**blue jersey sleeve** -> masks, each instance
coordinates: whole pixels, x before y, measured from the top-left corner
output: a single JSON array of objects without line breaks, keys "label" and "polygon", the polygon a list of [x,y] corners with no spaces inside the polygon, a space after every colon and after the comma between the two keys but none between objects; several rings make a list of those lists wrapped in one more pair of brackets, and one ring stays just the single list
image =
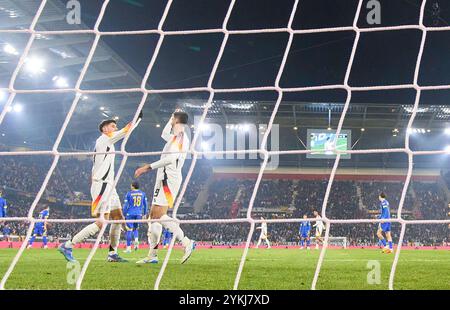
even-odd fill
[{"label": "blue jersey sleeve", "polygon": [[6,207],[6,200],[4,200],[1,196],[0,198],[0,217],[4,217],[8,216],[6,214],[7,205]]},{"label": "blue jersey sleeve", "polygon": [[382,215],[381,213],[382,218],[389,218],[389,210],[387,206],[384,206],[382,210]]},{"label": "blue jersey sleeve", "polygon": [[390,218],[389,204],[386,200],[380,203],[381,213],[378,218],[381,219],[386,219]]}]

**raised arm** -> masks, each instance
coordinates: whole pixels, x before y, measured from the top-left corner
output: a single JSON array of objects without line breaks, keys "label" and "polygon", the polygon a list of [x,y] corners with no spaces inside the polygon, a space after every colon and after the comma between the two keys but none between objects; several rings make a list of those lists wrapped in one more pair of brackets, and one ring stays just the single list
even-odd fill
[{"label": "raised arm", "polygon": [[170,141],[173,137],[173,135],[171,133],[172,128],[172,124],[173,116],[171,116],[171,117],[165,126],[162,132],[161,137],[166,141]]},{"label": "raised arm", "polygon": [[[169,141],[175,137],[176,136],[172,134],[172,124],[174,115],[172,114],[170,118],[167,123],[163,129],[161,136],[164,140],[168,142]],[[176,109],[173,113],[182,111],[180,110],[182,109]]]},{"label": "raised arm", "polygon": [[143,114],[141,111],[140,113],[137,120],[134,124],[132,122],[128,123],[125,127],[117,131],[107,134],[109,139],[112,143],[115,143],[122,139],[128,134],[132,132],[139,124],[142,120]]}]

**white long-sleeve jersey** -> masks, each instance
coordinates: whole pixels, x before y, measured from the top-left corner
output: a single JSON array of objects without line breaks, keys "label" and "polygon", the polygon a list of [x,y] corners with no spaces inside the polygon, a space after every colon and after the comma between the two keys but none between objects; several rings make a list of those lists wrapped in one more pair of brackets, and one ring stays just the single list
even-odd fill
[{"label": "white long-sleeve jersey", "polygon": [[317,230],[324,230],[325,227],[322,221],[321,222],[321,217],[322,216],[318,215],[316,217],[316,222],[313,226],[314,228],[315,226]]},{"label": "white long-sleeve jersey", "polygon": [[[115,153],[111,154],[96,154],[93,156],[93,160],[92,177],[93,181],[113,182],[115,175],[114,165],[115,157]],[[115,150],[114,144],[123,138],[129,133],[138,125],[139,120],[134,126],[130,123],[120,130],[113,132],[109,134],[102,134],[96,141],[94,152],[100,153],[103,152],[114,152]]]},{"label": "white long-sleeve jersey", "polygon": [[261,230],[261,234],[263,235],[267,235],[267,223],[263,222],[262,222],[260,227],[259,227]]},{"label": "white long-sleeve jersey", "polygon": [[[166,178],[171,181],[181,183],[182,179],[182,170],[187,154],[188,153],[173,153],[176,152],[187,152],[189,149],[189,139],[185,133],[181,132],[176,135],[171,133],[171,123],[169,121],[164,128],[161,136],[166,142],[163,151],[159,160],[150,164],[152,170],[157,168],[156,182]],[[164,153],[169,152],[171,153]]]}]

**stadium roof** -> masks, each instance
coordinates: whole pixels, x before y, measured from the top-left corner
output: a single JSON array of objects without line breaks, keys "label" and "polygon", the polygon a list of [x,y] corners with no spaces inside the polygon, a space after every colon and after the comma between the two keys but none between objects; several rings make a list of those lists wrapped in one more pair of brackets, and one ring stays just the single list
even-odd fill
[{"label": "stadium roof", "polygon": [[[30,89],[53,88],[63,85],[73,86],[78,77],[94,38],[91,34],[38,35],[29,54],[35,61],[33,70],[27,70],[26,64],[17,77],[16,88]],[[368,128],[392,130],[396,128],[405,128],[410,116],[415,97],[415,89],[406,89],[381,92],[366,92],[354,93],[344,123],[344,128]],[[284,94],[275,122],[282,127],[317,128],[336,127],[344,106],[347,92],[340,90]],[[19,122],[18,116],[11,112],[0,127],[0,131],[20,131],[32,135],[44,131],[49,137],[47,143],[52,143],[73,100],[73,94],[18,94],[14,103],[24,105],[24,114]],[[142,97],[142,93],[124,93],[120,94],[100,94],[83,96],[66,131],[67,136],[97,135],[97,123],[103,118],[120,117],[119,123],[132,117]],[[207,121],[219,123],[267,123],[273,111],[277,96],[276,92],[260,92],[262,93],[217,94],[207,117]],[[100,41],[82,85],[85,89],[105,89],[139,87],[142,77],[129,62],[124,60],[125,54],[117,52],[106,38]],[[201,115],[209,93],[175,93],[175,94],[150,95],[144,108],[144,124],[152,129],[159,131],[155,125],[164,123],[176,107],[184,108],[192,118]],[[423,92],[414,127],[441,130],[448,125],[450,116],[450,91],[431,92]],[[40,1],[27,1],[0,0],[0,29],[28,29]],[[0,38],[0,87],[6,87],[28,38],[27,34],[3,34]],[[65,19],[66,11],[64,3],[55,0],[48,2],[37,24],[37,30],[90,29],[86,24],[68,25]],[[33,117],[33,125],[28,128],[21,127],[26,116],[29,121]],[[4,104],[7,96],[0,96],[0,109]],[[92,13],[91,21],[96,19],[98,13]],[[248,45],[255,43],[249,38]]]},{"label": "stadium roof", "polygon": [[[60,87],[74,87],[94,39],[92,34],[73,34],[51,35],[37,35],[29,53],[27,61],[18,75],[15,85],[15,89],[44,89]],[[106,89],[134,87],[138,87],[143,78],[126,62],[102,39],[98,45],[81,87],[85,89]],[[73,100],[73,94],[17,94],[14,104],[22,105],[28,115],[40,120],[39,125],[35,127],[46,131],[59,130],[53,118],[59,119],[64,116]],[[95,96],[82,96],[82,106],[75,112],[83,114],[82,122],[75,119],[70,125],[78,128],[77,135],[92,131],[91,127],[84,125],[91,120],[96,124],[100,118],[113,117],[117,115],[132,115],[142,95],[133,93],[107,95],[109,105],[112,109],[99,112],[94,117],[89,109],[84,106],[91,104]],[[39,1],[22,1],[0,0],[0,29],[24,29],[28,28],[39,6]],[[29,34],[9,34],[1,33],[0,41],[0,87],[7,87],[14,69],[29,37]],[[36,30],[65,30],[70,26],[70,29],[90,29],[84,24],[76,25],[68,25],[66,21],[67,10],[61,1],[48,1],[36,26]],[[0,97],[0,108],[6,103],[7,94],[2,93]],[[9,121],[7,116],[2,127],[7,130]],[[133,108],[127,109],[128,105]],[[119,101],[120,105],[116,106]]]}]

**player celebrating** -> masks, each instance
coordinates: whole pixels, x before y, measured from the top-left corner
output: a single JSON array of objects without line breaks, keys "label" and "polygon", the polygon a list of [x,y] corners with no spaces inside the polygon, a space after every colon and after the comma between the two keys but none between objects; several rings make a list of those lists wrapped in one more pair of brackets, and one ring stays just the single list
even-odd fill
[{"label": "player celebrating", "polygon": [[[300,249],[303,249],[304,247],[304,240],[306,240],[307,244],[307,248],[309,251],[310,247],[310,237],[311,223],[308,221],[305,220],[301,222],[299,230],[301,240],[300,241],[300,245],[301,245]],[[306,219],[307,217],[306,213],[303,217],[303,219]]]},{"label": "player celebrating", "polygon": [[[188,121],[188,117],[187,113],[176,110],[164,128],[161,137],[167,142],[159,160],[151,164],[147,164],[137,169],[135,173],[135,178],[151,170],[157,169],[157,173],[153,198],[149,219],[171,220],[172,218],[167,215],[168,208],[173,208],[173,204],[182,182],[182,168],[187,154],[179,152],[187,152],[189,148],[189,140],[185,133],[185,128]],[[149,255],[136,263],[140,264],[147,263],[158,263],[157,252],[163,226],[171,232],[176,241],[180,241],[184,249],[184,254],[181,261],[182,265],[190,257],[192,252],[195,248],[195,242],[186,237],[178,224],[172,221],[149,223],[149,229],[148,233],[150,246]]]},{"label": "player celebrating", "polygon": [[312,226],[316,228],[315,232],[315,236],[316,244],[315,249],[319,249],[319,243],[323,245],[323,241],[322,234],[324,229],[324,225],[322,221],[321,222],[321,217],[318,212],[319,211],[314,210],[314,212],[313,212],[316,219],[316,223]]},{"label": "player celebrating", "polygon": [[[389,222],[385,222],[383,223],[379,223],[377,233],[377,235],[384,247],[382,251],[382,253],[390,254],[393,250],[393,246],[391,232],[391,223]],[[390,219],[389,202],[387,201],[386,196],[384,193],[380,193],[379,197],[381,212],[380,216],[377,217],[380,219]],[[388,241],[388,245],[387,246],[386,241],[383,236],[383,232],[384,232]]]},{"label": "player celebrating", "polygon": [[[139,183],[135,181],[131,185],[131,191],[126,194],[124,206],[123,211],[126,220],[138,220],[142,219],[142,215],[147,215],[148,211],[146,194],[143,191],[139,190]],[[131,253],[131,248],[132,236],[134,236],[134,250],[137,250],[139,245],[138,234],[139,223],[134,222],[127,222],[126,225],[127,230],[126,233],[126,239],[127,245],[125,253]]]},{"label": "player celebrating", "polygon": [[267,236],[267,223],[266,223],[264,218],[262,216],[261,218],[262,222],[260,227],[255,228],[257,229],[261,229],[261,233],[257,243],[256,248],[258,248],[261,243],[261,240],[263,240],[266,242],[268,250],[269,248],[270,250],[271,246]]},{"label": "player celebrating", "polygon": [[164,248],[168,248],[167,247],[170,243],[172,238],[172,234],[168,229],[164,229],[163,232],[163,240],[162,244]]},{"label": "player celebrating", "polygon": [[7,204],[6,200],[2,197],[2,192],[0,189],[0,218],[7,217]]},{"label": "player celebrating", "polygon": [[[28,244],[27,249],[31,248],[36,237],[37,235],[42,236],[43,242],[43,248],[47,250],[47,241],[48,243],[47,236],[47,223],[48,222],[44,221],[43,222],[39,222],[35,223],[35,225],[33,235],[30,239]],[[47,205],[39,214],[39,219],[43,220],[47,220],[49,216],[49,208]]]},{"label": "player celebrating", "polygon": [[[105,153],[115,151],[114,144],[125,137],[128,134],[139,124],[142,118],[142,111],[135,124],[129,123],[121,130],[117,130],[117,122],[113,119],[105,120],[100,123],[99,128],[101,135],[96,141],[94,152],[103,154],[93,155],[93,162],[91,192],[92,200],[91,212],[94,217],[98,218],[103,213],[105,219],[119,220],[124,219],[121,208],[120,199],[115,188],[113,187],[114,177],[114,167],[115,153]],[[73,246],[98,233],[102,227],[103,223],[99,220],[89,225],[84,228],[70,240],[62,244],[58,249],[61,254],[69,261],[75,261],[72,252]],[[117,249],[120,240],[121,224],[116,223],[112,223],[110,229],[110,246],[107,260],[110,262],[127,262],[117,254]]]}]

